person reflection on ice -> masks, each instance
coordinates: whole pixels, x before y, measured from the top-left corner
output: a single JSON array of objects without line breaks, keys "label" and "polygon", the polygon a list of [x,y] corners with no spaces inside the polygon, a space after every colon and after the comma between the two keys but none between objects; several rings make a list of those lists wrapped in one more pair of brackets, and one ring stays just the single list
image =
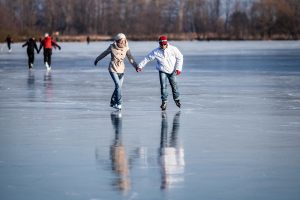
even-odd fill
[{"label": "person reflection on ice", "polygon": [[44,83],[45,95],[46,101],[51,101],[52,99],[53,93],[52,78],[51,71],[46,71],[44,75]]},{"label": "person reflection on ice", "polygon": [[28,75],[27,82],[28,89],[34,89],[35,80],[35,76],[33,71],[28,71]]},{"label": "person reflection on ice", "polygon": [[35,86],[35,76],[33,71],[31,70],[29,70],[28,73],[27,83],[28,93],[28,97],[29,101],[34,101],[36,95],[35,94],[36,91]]},{"label": "person reflection on ice", "polygon": [[167,113],[162,111],[161,132],[161,136],[159,154],[159,160],[161,168],[161,175],[162,179],[161,182],[161,189],[165,189],[170,188],[174,186],[180,182],[184,182],[184,169],[185,165],[184,158],[184,150],[181,146],[178,141],[178,132],[180,124],[179,122],[180,112],[177,112],[174,117],[172,130],[169,139],[168,136],[168,126]]},{"label": "person reflection on ice", "polygon": [[128,161],[126,153],[126,150],[122,142],[122,116],[120,111],[116,111],[111,113],[111,119],[114,129],[115,133],[115,137],[110,148],[110,155],[112,167],[112,170],[116,173],[117,177],[116,180],[114,184],[118,189],[124,192],[126,195],[130,188],[129,167]]}]

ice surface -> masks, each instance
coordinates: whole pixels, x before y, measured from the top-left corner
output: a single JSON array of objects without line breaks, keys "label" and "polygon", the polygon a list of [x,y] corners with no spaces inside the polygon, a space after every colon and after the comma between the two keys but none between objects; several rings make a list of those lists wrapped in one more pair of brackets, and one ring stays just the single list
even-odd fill
[{"label": "ice surface", "polygon": [[[158,74],[155,70],[154,63],[148,64],[143,72],[137,74],[131,66],[127,63],[123,92],[124,102],[122,112],[117,112],[108,106],[113,87],[113,83],[107,71],[108,57],[101,61],[97,67],[93,66],[94,59],[107,48],[110,42],[80,43],[61,43],[62,51],[53,51],[52,72],[47,72],[42,62],[42,54],[37,55],[33,71],[27,69],[26,49],[21,47],[20,43],[13,44],[11,54],[4,49],[0,54],[0,199],[10,200],[23,199],[37,200],[70,199],[98,200],[103,199],[239,199],[293,199],[298,200],[300,196],[300,47],[299,41],[253,42],[180,42],[171,42],[180,49],[184,55],[184,71],[178,79],[183,105],[181,111],[174,105],[170,94],[167,112],[160,112],[160,94]],[[138,61],[158,44],[154,42],[137,42],[129,41],[133,56]]]}]

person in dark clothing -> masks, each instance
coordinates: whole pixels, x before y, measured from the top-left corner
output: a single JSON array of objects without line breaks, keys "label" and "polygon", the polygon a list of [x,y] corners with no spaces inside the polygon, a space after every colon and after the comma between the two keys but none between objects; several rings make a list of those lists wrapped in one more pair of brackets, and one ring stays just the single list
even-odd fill
[{"label": "person in dark clothing", "polygon": [[11,47],[11,43],[13,43],[13,41],[10,35],[8,35],[5,40],[5,41],[7,44],[7,46],[10,53],[12,51]]},{"label": "person in dark clothing", "polygon": [[47,70],[51,70],[51,60],[52,50],[52,46],[57,47],[61,50],[61,48],[51,37],[48,33],[46,33],[44,39],[41,41],[39,49],[40,52],[43,46],[44,61],[45,65],[47,69]]},{"label": "person in dark clothing", "polygon": [[28,63],[28,65],[29,69],[33,68],[34,60],[34,50],[36,50],[38,54],[39,52],[39,50],[38,50],[35,38],[31,38],[33,37],[29,38],[22,46],[23,47],[27,46]]},{"label": "person in dark clothing", "polygon": [[87,43],[88,45],[90,42],[90,37],[88,35],[86,39]]}]

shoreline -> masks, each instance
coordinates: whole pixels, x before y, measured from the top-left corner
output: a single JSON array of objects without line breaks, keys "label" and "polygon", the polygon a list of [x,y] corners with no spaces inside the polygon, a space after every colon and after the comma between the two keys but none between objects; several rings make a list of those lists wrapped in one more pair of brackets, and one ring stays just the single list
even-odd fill
[{"label": "shoreline", "polygon": [[[126,34],[128,39],[132,41],[156,41],[159,35],[167,35],[169,40],[182,41],[273,41],[271,40],[278,41],[295,41],[299,40],[300,36],[293,37],[285,35],[274,35],[270,37],[262,36],[253,36],[237,37],[230,35],[219,35],[212,33],[203,34],[191,33],[182,34],[166,33],[160,33],[156,35],[136,35]],[[55,33],[53,37],[56,41],[65,42],[87,42],[87,36],[91,37],[90,38],[90,42],[101,41],[112,41],[114,36],[108,35],[98,35],[94,34],[78,35],[55,35]],[[29,36],[13,36],[14,42],[21,42],[26,41]],[[38,40],[44,36],[42,35],[32,35]]]},{"label": "shoreline", "polygon": [[[217,35],[212,33],[204,34],[189,33],[185,34],[163,33],[159,33],[161,34],[153,35],[138,35],[126,34],[128,40],[135,41],[157,41],[159,35],[167,35],[169,40],[182,41],[257,41],[280,40],[288,40],[286,41],[295,40],[299,40],[300,36],[296,38],[289,37],[285,35],[275,35],[271,37],[260,37],[256,36],[256,37],[252,36],[242,37],[238,38],[233,36],[225,35]],[[65,42],[86,42],[87,36],[89,36],[91,42],[96,41],[111,41],[113,40],[113,36],[107,35],[90,35],[86,34],[88,35],[63,35],[56,37],[58,41]]]}]

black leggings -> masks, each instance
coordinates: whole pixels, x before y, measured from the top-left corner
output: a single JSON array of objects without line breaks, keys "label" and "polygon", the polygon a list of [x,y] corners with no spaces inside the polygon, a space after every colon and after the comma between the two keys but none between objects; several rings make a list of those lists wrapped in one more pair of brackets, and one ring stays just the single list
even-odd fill
[{"label": "black leggings", "polygon": [[10,51],[11,49],[11,42],[7,42],[7,46]]},{"label": "black leggings", "polygon": [[44,50],[44,63],[46,63],[47,62],[50,67],[51,65],[51,61],[52,49],[46,48]]},{"label": "black leggings", "polygon": [[27,52],[28,58],[28,67],[31,68],[31,64],[35,63],[34,62],[34,51],[33,53],[29,52]]}]

